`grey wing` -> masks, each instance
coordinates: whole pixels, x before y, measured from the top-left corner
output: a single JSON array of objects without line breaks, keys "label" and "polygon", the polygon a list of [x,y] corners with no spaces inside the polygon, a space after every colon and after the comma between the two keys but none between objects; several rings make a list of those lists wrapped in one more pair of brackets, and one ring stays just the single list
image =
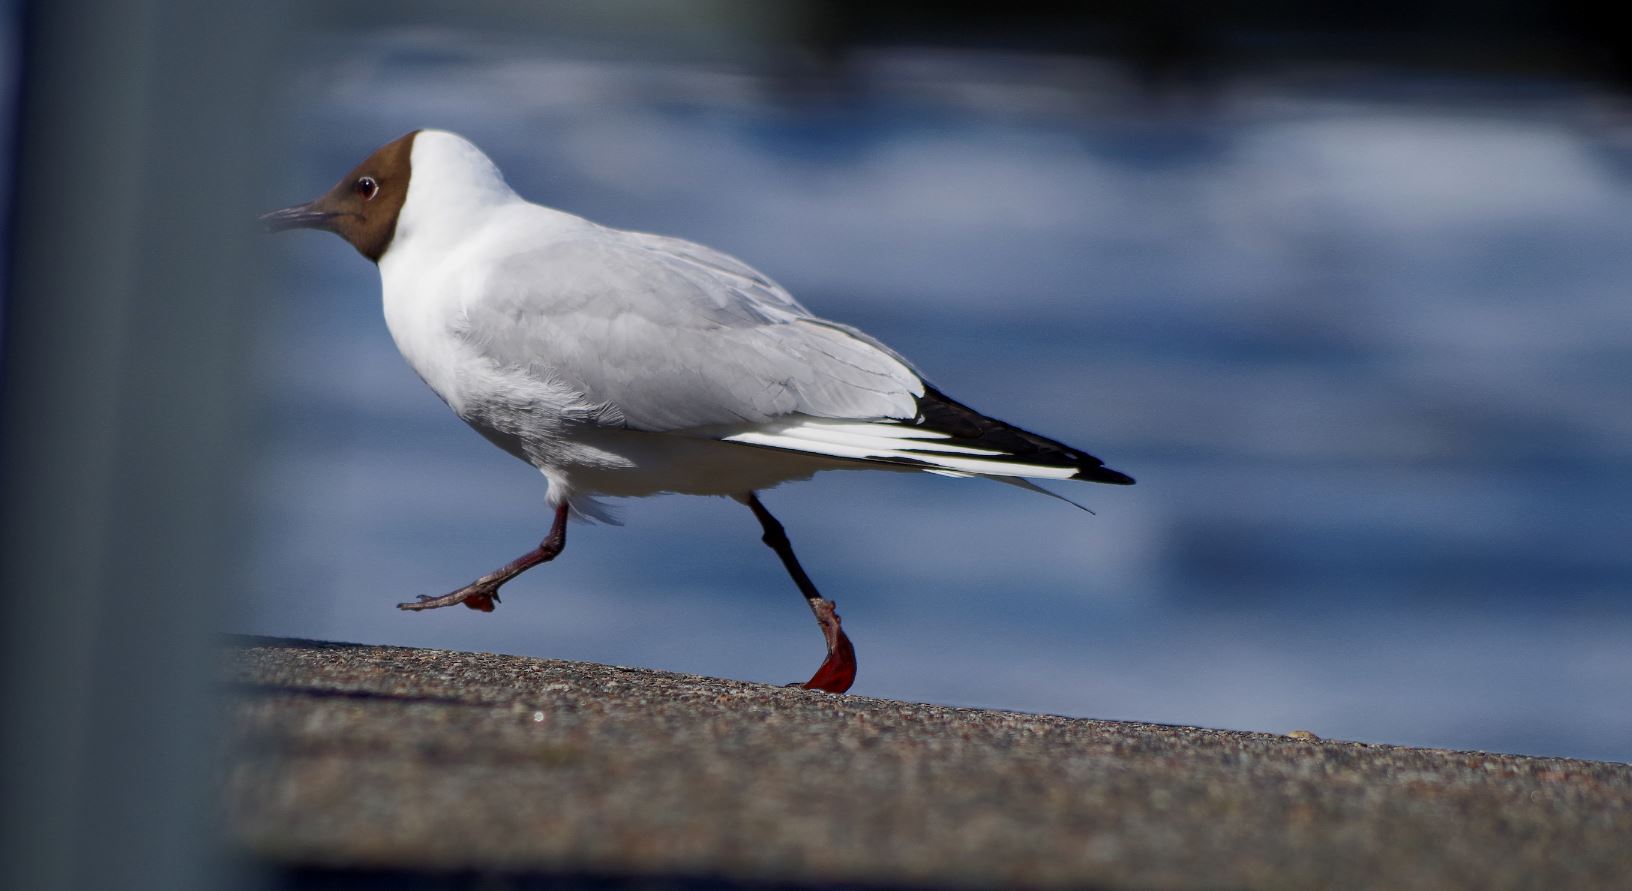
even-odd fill
[{"label": "grey wing", "polygon": [[576,391],[596,421],[658,432],[761,423],[792,415],[839,419],[913,419],[925,385],[903,358],[858,331],[814,317],[779,286],[735,259],[700,245],[665,237],[597,228],[580,237],[512,256],[501,262],[465,303],[459,333],[486,361]]}]

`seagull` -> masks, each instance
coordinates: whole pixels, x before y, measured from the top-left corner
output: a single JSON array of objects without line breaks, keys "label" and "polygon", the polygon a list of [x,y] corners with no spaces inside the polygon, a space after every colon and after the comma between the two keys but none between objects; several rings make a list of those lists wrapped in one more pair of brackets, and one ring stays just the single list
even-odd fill
[{"label": "seagull", "polygon": [[855,682],[857,658],[833,602],[823,597],[797,559],[784,528],[759,499],[758,492],[826,470],[874,469],[993,479],[1061,498],[1029,480],[1076,480],[1127,486],[1135,480],[1082,451],[983,414],[945,395],[898,353],[856,328],[815,316],[773,280],[726,253],[678,238],[612,228],[522,199],[483,152],[459,134],[424,128],[382,145],[323,196],[261,217],[270,230],[315,229],[336,233],[379,268],[386,326],[407,363],[457,415],[495,445],[536,468],[544,476],[554,523],[538,547],[455,591],[397,605],[416,612],[461,604],[487,613],[495,609],[502,584],[563,552],[569,518],[610,520],[601,498],[674,493],[731,497],[748,507],[825,634],[827,656],[805,687],[842,694]]}]

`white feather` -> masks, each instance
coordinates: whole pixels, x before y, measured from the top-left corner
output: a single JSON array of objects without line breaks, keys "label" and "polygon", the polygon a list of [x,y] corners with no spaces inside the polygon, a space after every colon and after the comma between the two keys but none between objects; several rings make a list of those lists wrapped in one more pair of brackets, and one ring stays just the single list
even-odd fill
[{"label": "white feather", "polygon": [[725,441],[848,459],[924,464],[926,470],[943,474],[1069,479],[1077,473],[1076,468],[1047,466],[1000,459],[1007,453],[933,441],[930,437],[950,438],[934,431],[892,423],[863,423],[815,418],[797,418],[765,424],[720,437]]}]

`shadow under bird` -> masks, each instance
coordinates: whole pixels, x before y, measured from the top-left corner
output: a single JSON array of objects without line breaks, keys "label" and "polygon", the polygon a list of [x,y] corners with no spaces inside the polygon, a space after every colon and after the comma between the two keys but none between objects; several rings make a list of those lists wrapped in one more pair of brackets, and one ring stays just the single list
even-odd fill
[{"label": "shadow under bird", "polygon": [[379,267],[385,318],[395,343],[414,370],[460,418],[502,449],[538,468],[547,481],[554,524],[538,547],[454,592],[398,605],[408,611],[459,605],[493,611],[503,583],[563,552],[569,517],[606,517],[596,496],[631,497],[667,492],[732,497],[747,506],[818,620],[828,648],[824,663],[804,686],[842,694],[854,681],[857,659],[832,602],[823,598],[796,558],[783,528],[760,501],[757,491],[826,470],[867,468],[989,478],[1052,495],[1026,478],[1131,484],[1133,479],[1084,452],[984,415],[944,395],[893,350],[855,328],[818,318],[770,279],[731,256],[682,239],[610,228],[521,199],[486,155],[462,136],[419,129],[382,146],[323,196],[262,217],[271,230],[306,228],[334,231]]}]

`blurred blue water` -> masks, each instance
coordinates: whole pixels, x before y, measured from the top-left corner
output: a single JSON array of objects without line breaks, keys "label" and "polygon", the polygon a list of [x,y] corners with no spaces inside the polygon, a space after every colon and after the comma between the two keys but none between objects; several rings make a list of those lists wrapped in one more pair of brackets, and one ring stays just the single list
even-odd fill
[{"label": "blurred blue water", "polygon": [[[1632,214],[1632,127],[1624,106],[1570,85],[1456,82],[1374,75],[1256,81],[1156,104],[1109,72],[1069,61],[891,51],[858,58],[841,86],[813,90],[731,67],[597,57],[421,33],[348,46],[344,64],[313,64],[289,93],[296,152],[268,195],[282,204],[318,193],[376,145],[419,125],[458,130],[486,148],[524,196],[615,225],[681,235],[728,250],[775,277],[819,313],[861,326],[905,353],[959,400],[1089,450],[1141,480],[1133,489],[1065,487],[1099,516],[989,483],[862,473],[829,474],[767,495],[820,586],[838,602],[863,660],[857,693],[944,702],[1469,748],[1632,760],[1632,399]],[[462,426],[400,361],[382,324],[375,270],[333,237],[302,234],[267,243],[270,306],[261,345],[260,531],[241,631],[581,658],[777,682],[803,678],[821,658],[819,635],[746,510],[728,500],[663,497],[624,505],[625,527],[577,527],[562,559],[511,584],[499,613],[399,614],[393,602],[449,589],[529,548],[547,527],[542,479]]]}]

